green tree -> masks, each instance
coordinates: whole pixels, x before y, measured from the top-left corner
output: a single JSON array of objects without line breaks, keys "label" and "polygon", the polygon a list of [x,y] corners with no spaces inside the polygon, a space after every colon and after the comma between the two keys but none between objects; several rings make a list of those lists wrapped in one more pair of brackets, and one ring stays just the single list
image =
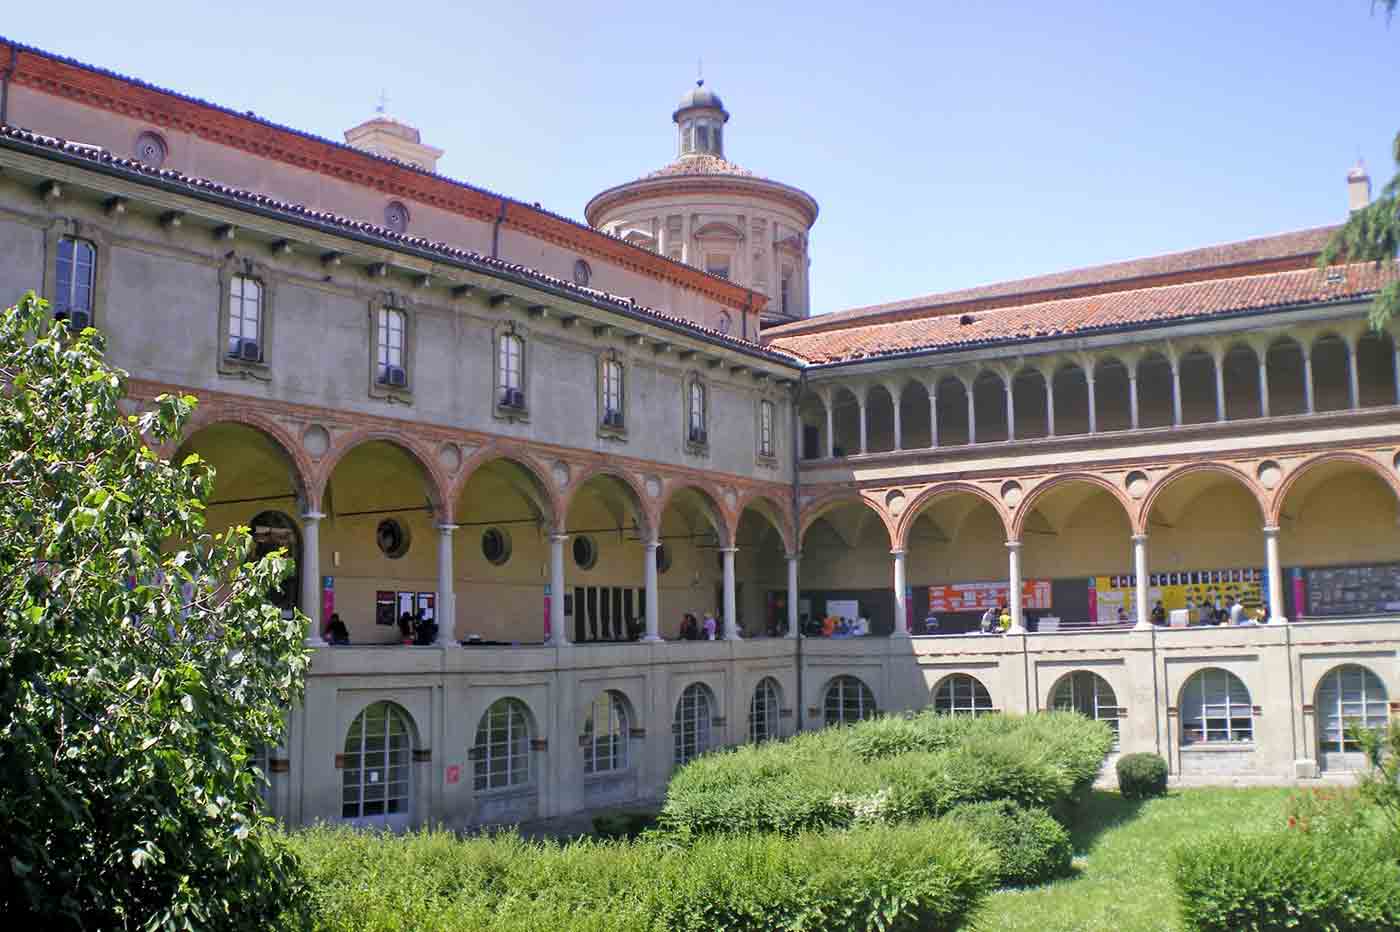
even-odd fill
[{"label": "green tree", "polygon": [[[1398,173],[1387,183],[1369,206],[1352,214],[1342,228],[1332,236],[1320,259],[1320,265],[1326,266],[1342,258],[1348,261],[1367,261],[1380,262],[1393,261],[1400,251],[1400,133],[1396,134],[1392,152]],[[1400,313],[1400,281],[1391,281],[1383,287],[1374,300],[1370,314],[1371,327],[1379,330]],[[1372,0],[1372,12],[1383,10],[1389,24],[1400,0]]]},{"label": "green tree", "polygon": [[284,619],[263,597],[290,569],[280,553],[258,560],[246,527],[215,535],[205,531],[203,506],[212,488],[212,470],[195,455],[177,464],[163,461],[151,448],[175,442],[195,403],[190,397],[161,397],[150,411],[135,417],[121,411],[126,376],[103,362],[102,337],[93,329],[71,335],[32,294],[0,315],[0,674],[0,907],[17,929],[259,929],[273,927],[304,901],[297,862],[275,839],[260,799],[265,778],[253,767],[257,749],[279,743],[285,710],[301,696],[308,657],[302,644],[305,618]]}]

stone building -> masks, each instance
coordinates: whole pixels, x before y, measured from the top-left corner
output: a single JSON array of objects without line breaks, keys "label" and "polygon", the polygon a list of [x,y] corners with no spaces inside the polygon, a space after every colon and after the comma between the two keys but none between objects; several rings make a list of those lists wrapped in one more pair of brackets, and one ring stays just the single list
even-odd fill
[{"label": "stone building", "polygon": [[[262,547],[287,547],[298,571],[275,599],[307,613],[315,653],[304,704],[290,713],[286,742],[268,752],[273,808],[286,821],[469,825],[560,813],[659,793],[675,765],[709,749],[890,711],[931,707],[954,713],[1071,707],[1113,723],[1123,749],[1163,752],[1177,774],[1315,780],[1359,765],[1340,725],[1387,719],[1400,686],[1395,618],[1400,609],[1400,381],[1394,334],[1366,328],[1368,301],[1396,272],[1388,265],[1315,266],[1331,226],[808,318],[805,242],[817,205],[797,190],[727,172],[679,171],[606,191],[589,204],[591,226],[433,173],[440,152],[404,123],[380,114],[333,142],[12,42],[0,48],[0,302],[39,290],[68,320],[104,330],[112,362],[130,371],[133,406],[176,388],[201,400],[177,455],[196,450],[218,469],[209,525],[249,524]],[[683,165],[722,158],[726,110],[700,87],[675,111]],[[1151,625],[1156,602],[1181,622],[1238,599],[1267,608],[1263,626]],[[797,637],[802,616],[868,618],[870,637]],[[394,621],[406,610],[435,618],[438,644],[402,647]],[[677,641],[683,613],[718,615],[721,640]],[[1012,623],[1004,636],[976,633],[978,615],[1004,597]],[[328,647],[320,637],[332,611],[348,625],[351,646]],[[1364,172],[1348,179],[1352,207],[1367,200]],[[732,246],[727,270],[706,257]]]}]

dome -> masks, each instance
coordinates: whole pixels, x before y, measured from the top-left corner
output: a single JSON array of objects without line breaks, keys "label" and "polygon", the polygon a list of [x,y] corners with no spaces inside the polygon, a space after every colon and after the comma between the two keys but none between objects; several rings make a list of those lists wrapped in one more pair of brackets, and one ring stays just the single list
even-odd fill
[{"label": "dome", "polygon": [[673,119],[684,111],[696,108],[708,108],[720,110],[727,119],[728,115],[718,94],[704,86],[704,82],[702,78],[696,82],[696,86],[683,95],[678,104]]}]

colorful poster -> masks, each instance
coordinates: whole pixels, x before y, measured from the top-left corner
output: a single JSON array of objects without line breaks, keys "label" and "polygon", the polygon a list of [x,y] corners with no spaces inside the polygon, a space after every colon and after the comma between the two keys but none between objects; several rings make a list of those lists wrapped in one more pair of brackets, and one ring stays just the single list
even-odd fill
[{"label": "colorful poster", "polygon": [[[1264,604],[1264,570],[1257,568],[1235,568],[1231,569],[1186,571],[1150,574],[1148,581],[1148,611],[1160,601],[1168,614],[1175,609],[1186,609],[1193,624],[1199,620],[1201,610],[1213,611],[1218,608],[1228,609],[1237,598],[1249,612]],[[1095,623],[1106,624],[1136,620],[1136,577],[1132,575],[1097,576],[1091,583],[1091,609]]]},{"label": "colorful poster", "polygon": [[[1009,603],[1009,585],[1005,582],[981,582],[937,585],[929,586],[929,611],[933,613],[980,612]],[[1022,610],[1047,610],[1052,607],[1051,592],[1052,588],[1050,580],[1022,580]]]},{"label": "colorful poster", "polygon": [[334,580],[334,576],[324,576],[322,588],[322,623],[328,623],[331,616],[335,611],[335,603]]}]

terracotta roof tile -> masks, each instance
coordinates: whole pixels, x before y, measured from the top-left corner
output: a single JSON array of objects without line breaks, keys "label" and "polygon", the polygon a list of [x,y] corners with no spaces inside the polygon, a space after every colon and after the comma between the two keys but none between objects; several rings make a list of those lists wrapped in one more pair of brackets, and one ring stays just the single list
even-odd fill
[{"label": "terracotta roof tile", "polygon": [[715,175],[749,177],[759,177],[753,172],[715,155],[706,154],[685,156],[658,170],[648,173],[641,180],[665,177],[704,175]]},{"label": "terracotta roof tile", "polygon": [[163,183],[197,194],[210,194],[279,214],[292,221],[317,225],[335,232],[367,236],[386,245],[404,247],[454,261],[480,272],[505,272],[573,294],[586,302],[652,318],[675,327],[683,328],[706,340],[789,363],[799,358],[785,349],[765,346],[698,325],[690,320],[639,304],[635,299],[577,285],[527,266],[489,257],[421,237],[397,233],[386,228],[201,178],[170,170],[154,169],[138,161],[117,156],[102,148],[35,133],[0,123],[0,146],[35,150],[40,154],[59,154],[113,170],[142,181]]},{"label": "terracotta roof tile", "polygon": [[883,323],[854,323],[840,329],[805,334],[765,331],[772,346],[793,352],[817,365],[923,351],[953,350],[1037,340],[1256,311],[1364,299],[1400,276],[1395,264],[1360,263],[1323,270],[1312,268],[1120,291],[1051,301],[1035,302],[960,315],[949,314]]}]

